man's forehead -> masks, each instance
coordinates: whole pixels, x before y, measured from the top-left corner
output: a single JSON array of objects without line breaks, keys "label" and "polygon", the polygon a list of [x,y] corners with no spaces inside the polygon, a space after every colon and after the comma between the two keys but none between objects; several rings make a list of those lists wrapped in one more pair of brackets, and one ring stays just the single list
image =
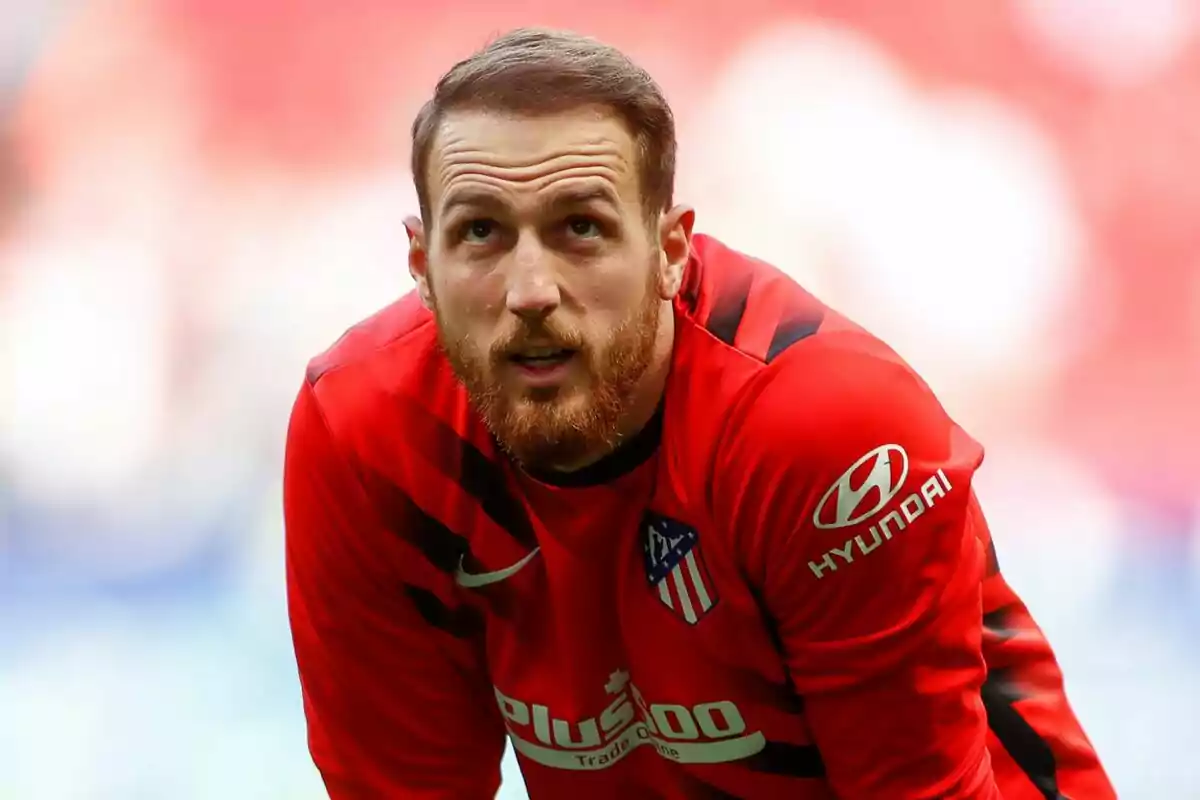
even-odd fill
[{"label": "man's forehead", "polygon": [[593,180],[609,182],[620,191],[636,181],[636,147],[633,139],[618,116],[596,109],[582,109],[560,114],[528,116],[486,111],[458,111],[448,114],[440,126],[432,144],[429,162],[430,188],[436,196],[461,183],[493,182],[522,185],[534,188],[572,176],[590,175]]},{"label": "man's forehead", "polygon": [[475,147],[491,150],[508,159],[535,158],[544,154],[548,150],[577,150],[584,152],[599,150],[615,150],[628,157],[633,155],[635,150],[633,138],[618,115],[601,108],[588,106],[560,113],[529,115],[487,110],[459,110],[446,113],[433,140],[433,154],[443,157],[460,153],[465,149]]}]

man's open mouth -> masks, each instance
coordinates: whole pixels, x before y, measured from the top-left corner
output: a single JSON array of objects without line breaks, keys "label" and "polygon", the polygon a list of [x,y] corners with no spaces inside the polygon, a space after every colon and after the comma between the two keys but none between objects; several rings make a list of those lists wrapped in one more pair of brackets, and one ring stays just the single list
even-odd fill
[{"label": "man's open mouth", "polygon": [[546,348],[514,353],[509,357],[512,361],[521,366],[534,369],[541,369],[554,367],[566,363],[577,351],[565,348]]}]

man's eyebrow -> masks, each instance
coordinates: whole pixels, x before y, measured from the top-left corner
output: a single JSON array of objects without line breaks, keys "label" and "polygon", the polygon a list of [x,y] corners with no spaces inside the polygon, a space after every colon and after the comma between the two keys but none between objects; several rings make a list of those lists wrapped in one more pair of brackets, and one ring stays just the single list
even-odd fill
[{"label": "man's eyebrow", "polygon": [[495,195],[489,192],[476,190],[465,189],[453,193],[445,199],[442,205],[443,214],[459,206],[470,207],[494,207],[502,204],[501,200]]},{"label": "man's eyebrow", "polygon": [[[601,202],[616,207],[620,205],[618,197],[610,187],[604,186],[568,189],[554,194],[540,203],[544,209],[559,209],[582,206],[596,202]],[[504,200],[491,192],[474,189],[462,189],[447,196],[442,205],[442,213],[447,214],[458,207],[488,209],[495,209],[504,205]]]},{"label": "man's eyebrow", "polygon": [[566,190],[547,199],[546,206],[552,208],[561,208],[586,205],[595,202],[603,202],[613,206],[619,206],[619,201],[612,189],[606,186],[596,186],[592,187]]}]

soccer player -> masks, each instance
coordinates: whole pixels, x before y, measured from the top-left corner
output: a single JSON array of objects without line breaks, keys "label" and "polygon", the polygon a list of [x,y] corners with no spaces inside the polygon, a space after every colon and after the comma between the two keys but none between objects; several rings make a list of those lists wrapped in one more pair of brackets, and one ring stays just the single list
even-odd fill
[{"label": "soccer player", "polygon": [[415,291],[358,325],[310,364],[291,417],[284,475],[289,607],[313,757],[333,798],[486,798],[496,793],[506,735],[533,798],[1059,799],[1102,800],[1115,795],[1065,697],[1061,673],[1041,632],[1000,574],[989,531],[970,484],[983,454],[896,353],[771,267],[693,232],[694,210],[672,202],[675,144],[672,113],[652,79],[617,50],[573,34],[523,29],[505,35],[446,73],[413,125],[413,168],[421,216],[407,221]]}]

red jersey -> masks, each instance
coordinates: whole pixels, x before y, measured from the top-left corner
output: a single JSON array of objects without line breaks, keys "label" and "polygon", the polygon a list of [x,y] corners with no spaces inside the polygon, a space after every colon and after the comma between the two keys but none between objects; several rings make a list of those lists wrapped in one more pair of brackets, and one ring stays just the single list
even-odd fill
[{"label": "red jersey", "polygon": [[356,327],[311,364],[290,421],[285,478],[289,606],[313,757],[333,798],[481,798],[495,795],[505,737],[513,744],[532,798],[903,798],[1102,800],[1116,796],[1064,696],[1061,672],[1042,634],[1000,574],[987,526],[970,485],[982,448],[950,420],[924,383],[888,347],[810,296],[779,271],[698,235],[678,301],[672,370],[659,413],[644,432],[595,466],[558,478],[521,472],[500,453],[441,354],[432,317],[412,294]]}]

